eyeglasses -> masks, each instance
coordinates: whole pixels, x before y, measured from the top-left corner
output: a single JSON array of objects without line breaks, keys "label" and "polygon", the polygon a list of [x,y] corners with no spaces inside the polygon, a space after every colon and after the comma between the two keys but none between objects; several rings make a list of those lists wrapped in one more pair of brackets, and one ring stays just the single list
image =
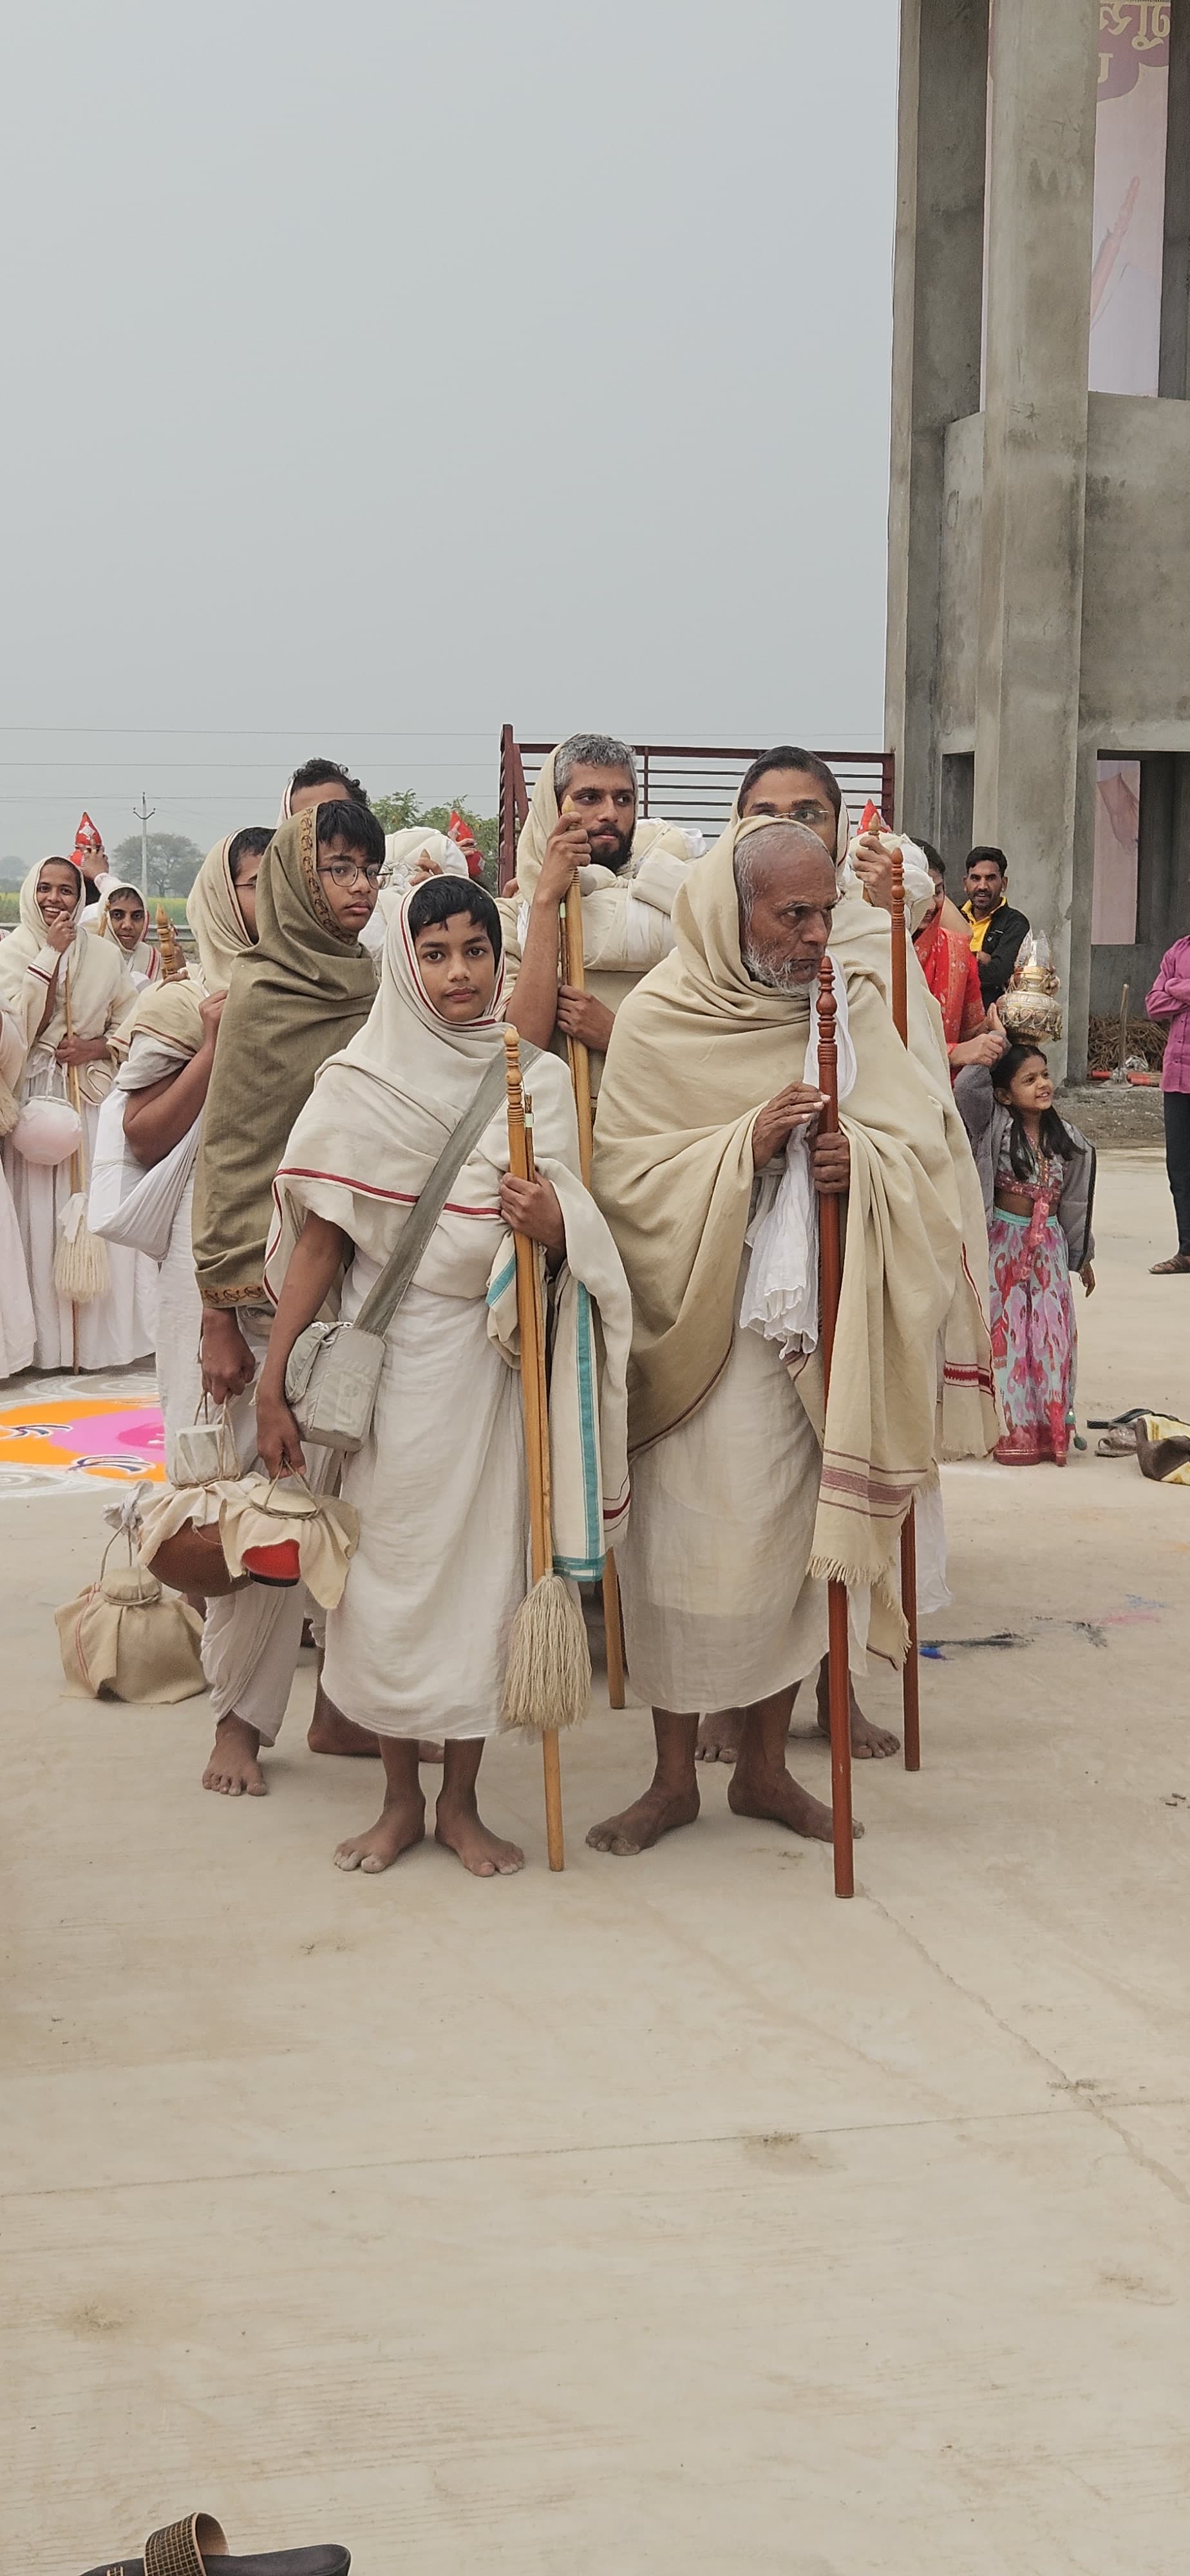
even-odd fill
[{"label": "eyeglasses", "polygon": [[333,880],[338,887],[345,888],[353,884],[360,878],[365,879],[370,886],[376,887],[380,878],[382,862],[372,861],[359,861],[352,859],[337,859],[317,864],[317,873]]}]

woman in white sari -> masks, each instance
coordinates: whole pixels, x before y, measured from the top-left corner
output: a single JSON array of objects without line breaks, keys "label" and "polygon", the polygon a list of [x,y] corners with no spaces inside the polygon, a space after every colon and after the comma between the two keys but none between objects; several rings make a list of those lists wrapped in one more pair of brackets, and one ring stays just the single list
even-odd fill
[{"label": "woman in white sari", "polygon": [[[255,943],[255,882],[271,833],[263,827],[249,827],[217,844],[205,857],[187,903],[187,919],[198,949],[198,964],[179,980],[156,982],[142,994],[129,1026],[129,1052],[116,1080],[127,1097],[123,1122],[128,1148],[146,1170],[158,1164],[200,1122],[212,1071],[219,1020],[235,960]],[[201,1399],[201,1303],[195,1278],[192,1238],[193,1166],[179,1199],[158,1277],[157,1378],[165,1431],[167,1474],[174,1476],[177,1431],[194,1421]]]},{"label": "woman in white sari", "polygon": [[[342,1493],[360,1512],[361,1533],[341,1604],[327,1619],[326,1686],[336,1704],[379,1736],[386,1774],[386,1801],[376,1825],[338,1848],[340,1867],[383,1871],[425,1833],[417,1741],[429,1735],[445,1744],[435,1835],[476,1876],[507,1875],[523,1867],[523,1853],[482,1824],[475,1797],[483,1743],[497,1728],[510,1623],[526,1589],[528,1502],[519,1376],[500,1340],[499,1310],[507,1292],[510,1223],[542,1245],[599,1310],[613,1412],[600,1423],[605,1480],[618,1488],[609,1508],[623,1508],[624,1378],[630,1322],[626,1284],[609,1230],[579,1178],[577,1128],[568,1074],[552,1056],[535,1057],[530,1074],[539,1178],[531,1184],[510,1178],[504,1095],[457,1175],[412,1282],[391,1320],[373,1423],[364,1449],[344,1463]],[[380,994],[365,1028],[322,1072],[292,1132],[278,1174],[265,1284],[279,1300],[256,1406],[261,1455],[271,1474],[299,1468],[304,1453],[284,1392],[285,1366],[297,1335],[320,1310],[347,1262],[341,1311],[350,1320],[390,1256],[440,1154],[494,1062],[503,1063],[501,930],[495,903],[471,881],[438,877],[412,891],[387,930]]]},{"label": "woman in white sari", "polygon": [[[85,926],[82,872],[70,861],[52,857],[29,871],[20,893],[20,928],[0,945],[0,1001],[18,1023],[25,1051],[20,1101],[65,1096],[72,1069],[79,1093],[84,1177],[90,1173],[100,1103],[111,1086],[115,1068],[113,1030],[136,1001],[125,958],[115,942],[93,938]],[[119,1368],[146,1356],[154,1345],[155,1266],[142,1255],[112,1244],[107,1248],[111,1282],[107,1295],[72,1309],[53,1286],[53,1270],[59,1219],[78,1179],[74,1157],[54,1166],[27,1161],[9,1138],[3,1152],[26,1258],[36,1326],[35,1362],[42,1370]]]},{"label": "woman in white sari", "polygon": [[[34,1352],[35,1326],[27,1276],[24,1248],[8,1181],[0,1163],[0,1379],[5,1379],[30,1365]],[[0,1007],[0,1134],[9,1133],[18,1113],[16,1096],[25,1052],[23,1032],[12,1015]]]}]

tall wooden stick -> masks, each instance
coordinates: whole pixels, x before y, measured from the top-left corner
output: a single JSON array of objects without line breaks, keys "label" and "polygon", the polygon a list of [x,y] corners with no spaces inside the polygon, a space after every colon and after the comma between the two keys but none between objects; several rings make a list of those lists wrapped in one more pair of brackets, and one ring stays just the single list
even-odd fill
[{"label": "tall wooden stick", "polygon": [[[550,1501],[548,1427],[545,1397],[545,1335],[536,1247],[528,1237],[516,1231],[514,1235],[522,1386],[531,1531],[531,1571],[534,1584],[552,1570],[553,1556]],[[528,1180],[534,1177],[531,1136],[527,1131],[517,1032],[509,1026],[504,1032],[510,1170],[514,1177]],[[543,1730],[542,1741],[548,1859],[551,1870],[560,1871],[564,1868],[564,1838],[557,1728]]]},{"label": "tall wooden stick", "polygon": [[[854,1895],[854,1847],[852,1805],[848,1609],[846,1586],[833,1578],[828,1583],[828,1679],[832,1785],[832,1834],[835,1895],[842,1898]],[[842,1275],[839,1199],[831,1194],[819,1198],[821,1338],[825,1393],[828,1397]],[[818,1083],[826,1104],[821,1117],[821,1133],[838,1133],[838,1102],[836,1020],[832,961],[824,954],[820,967],[817,1009],[818,1031]]]},{"label": "tall wooden stick", "polygon": [[[625,1682],[619,1585],[614,1556],[610,1548],[605,1554],[602,1588],[606,1645],[606,1664],[609,1707],[618,1710],[625,1706]],[[583,1041],[568,1036],[567,1047],[575,1099],[582,1179],[590,1188],[593,1151],[593,1120],[589,1049]],[[576,878],[572,883],[565,901],[562,938],[566,982],[578,990],[586,990],[580,889]]]},{"label": "tall wooden stick", "polygon": [[[82,1128],[83,1112],[76,1068],[70,1065],[67,1069],[67,1091]],[[79,1309],[76,1301],[71,1299],[72,1352],[72,1369],[76,1375],[79,1370]],[[80,1143],[76,1154],[72,1156],[70,1173],[71,1195],[82,1190],[83,1183],[82,1140],[80,1132]],[[72,1038],[71,974],[68,962],[64,980],[64,1007],[67,1041]]]},{"label": "tall wooden stick", "polygon": [[[900,1573],[902,1606],[909,1634],[902,1673],[903,1757],[906,1770],[916,1772],[921,1768],[915,1506],[911,1500],[900,1533]],[[892,854],[891,1007],[896,1031],[907,1048],[908,1041],[907,958],[907,926],[902,853],[899,845]]]}]

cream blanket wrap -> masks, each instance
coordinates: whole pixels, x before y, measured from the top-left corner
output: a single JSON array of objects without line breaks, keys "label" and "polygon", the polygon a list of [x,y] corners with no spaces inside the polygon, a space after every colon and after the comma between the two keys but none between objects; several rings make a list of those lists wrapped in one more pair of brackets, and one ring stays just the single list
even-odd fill
[{"label": "cream blanket wrap", "polygon": [[[326,1685],[343,1708],[384,1735],[440,1734],[450,1741],[490,1733],[497,1723],[509,1624],[527,1585],[527,1496],[517,1356],[513,1242],[498,1209],[499,1178],[508,1168],[507,1121],[502,1104],[455,1180],[416,1274],[391,1324],[370,1441],[344,1465],[342,1494],[360,1510],[361,1537],[341,1605],[328,1620]],[[501,1043],[501,986],[485,1019],[451,1027],[436,1015],[422,985],[407,925],[408,897],[389,924],[379,996],[366,1029],[323,1069],[290,1137],[277,1177],[265,1282],[275,1299],[307,1212],[337,1225],[355,1247],[341,1308],[353,1316],[388,1257],[445,1142]],[[549,1400],[556,1562],[563,1573],[595,1574],[624,1525],[627,1504],[626,1367],[632,1322],[627,1287],[607,1224],[579,1179],[578,1139],[569,1077],[552,1056],[539,1055],[528,1069],[538,1167],[556,1188],[567,1224],[567,1259],[557,1278]]]},{"label": "cream blanket wrap", "polygon": [[[67,1005],[72,1036],[80,1039],[108,1035],[134,1004],[138,993],[115,941],[98,941],[86,928],[81,873],[72,947],[62,956],[47,944],[45,925],[35,899],[42,862],[28,872],[19,893],[19,928],[0,943],[0,1000],[21,1028],[27,1053],[26,1080],[35,1072],[31,1051],[47,1061],[67,1034]],[[84,1101],[98,1104],[111,1086],[113,1064],[105,1057],[77,1068],[78,1089]],[[56,972],[57,978],[53,1012],[38,1038],[38,1030]]]},{"label": "cream blanket wrap", "polygon": [[[622,877],[594,862],[579,872],[586,981],[591,994],[614,1012],[642,975],[670,951],[674,943],[670,919],[673,898],[692,864],[684,831],[657,818],[643,818],[635,828],[630,870]],[[554,757],[551,753],[538,776],[517,848],[517,881],[521,900],[519,913],[512,905],[502,905],[510,970],[519,964],[525,919],[559,810],[554,784]],[[596,1050],[592,1060],[596,1090],[602,1059]],[[564,1041],[557,1041],[555,1051],[564,1052]]]},{"label": "cream blanket wrap", "polygon": [[[809,1573],[872,1588],[872,1647],[899,1656],[906,1642],[896,1574],[898,1532],[913,1493],[930,1478],[938,1440],[936,1339],[957,1313],[956,1346],[973,1353],[951,1453],[984,1454],[996,1437],[988,1335],[974,1281],[987,1275],[981,1207],[966,1209],[942,1088],[950,1088],[939,1057],[937,1082],[895,1036],[878,961],[889,949],[873,908],[845,896],[831,932],[836,971],[845,974],[857,1077],[842,1123],[852,1148],[844,1268],[829,1408],[824,1412],[818,1356],[799,1375],[798,1391],[823,1440],[823,1465]],[[594,1189],[614,1231],[632,1289],[636,1319],[629,1379],[632,1448],[659,1441],[704,1401],[732,1351],[736,1288],[754,1180],[750,1131],[759,1107],[801,1073],[808,1032],[809,1000],[755,985],[742,965],[733,861],[735,842],[759,825],[732,825],[692,872],[674,907],[675,953],[645,979],[620,1012],[606,1062],[595,1139]]]}]

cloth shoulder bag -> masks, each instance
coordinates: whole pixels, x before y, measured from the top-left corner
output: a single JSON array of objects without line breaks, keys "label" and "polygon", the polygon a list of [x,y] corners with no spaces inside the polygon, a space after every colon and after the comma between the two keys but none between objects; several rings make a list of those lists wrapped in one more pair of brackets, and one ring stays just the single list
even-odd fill
[{"label": "cloth shoulder bag", "polygon": [[195,1165],[201,1126],[201,1115],[161,1160],[148,1168],[137,1160],[124,1134],[124,1113],[131,1094],[115,1086],[105,1097],[99,1112],[88,1204],[88,1221],[92,1234],[143,1253],[159,1263],[168,1253],[173,1224]]},{"label": "cloth shoulder bag", "polygon": [[69,1097],[66,1070],[54,1062],[48,1088],[23,1102],[11,1131],[12,1147],[30,1164],[54,1168],[71,1159],[79,1150],[84,1135],[81,1114]]},{"label": "cloth shoulder bag", "polygon": [[[502,1049],[486,1070],[471,1103],[455,1127],[425,1183],[394,1250],[353,1321],[313,1322],[296,1339],[286,1367],[285,1396],[304,1440],[344,1455],[356,1453],[368,1437],[376,1399],[388,1325],[418,1268],[454,1181],[505,1094],[505,1063]],[[540,1051],[521,1042],[521,1061],[524,1066]]]}]

